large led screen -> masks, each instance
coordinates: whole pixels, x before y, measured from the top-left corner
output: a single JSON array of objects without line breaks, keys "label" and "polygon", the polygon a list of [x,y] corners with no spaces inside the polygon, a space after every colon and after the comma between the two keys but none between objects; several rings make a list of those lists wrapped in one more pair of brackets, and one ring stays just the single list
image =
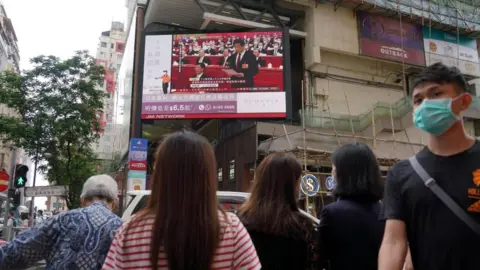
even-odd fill
[{"label": "large led screen", "polygon": [[142,105],[142,119],[155,119],[178,118],[192,119],[197,118],[282,118],[286,117],[286,96],[284,86],[284,74],[283,70],[284,56],[282,31],[269,31],[267,32],[221,33],[165,35],[146,35],[145,40],[143,86]]}]

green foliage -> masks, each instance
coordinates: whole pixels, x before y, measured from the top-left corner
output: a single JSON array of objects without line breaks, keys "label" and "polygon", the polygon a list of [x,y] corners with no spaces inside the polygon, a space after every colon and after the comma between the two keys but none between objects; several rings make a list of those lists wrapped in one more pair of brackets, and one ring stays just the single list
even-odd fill
[{"label": "green foliage", "polygon": [[103,173],[107,174],[116,173],[121,169],[121,154],[117,152],[118,153],[114,153],[111,160],[103,160],[102,169],[103,169]]},{"label": "green foliage", "polygon": [[83,186],[83,184],[87,178],[98,173],[97,169],[98,165],[95,156],[92,151],[88,151],[82,150],[78,152],[76,148],[72,147],[69,155],[68,154],[48,159],[49,162],[47,166],[43,166],[39,169],[46,171],[46,176],[52,184],[64,185],[69,184],[69,193],[66,199],[68,208],[71,209],[80,207],[80,196]]},{"label": "green foliage", "polygon": [[40,167],[47,175],[49,182],[60,185],[70,185],[70,191],[67,202],[69,208],[79,207],[78,198],[84,181],[95,172],[96,164],[96,159],[90,147],[98,138],[99,124],[96,120],[96,114],[103,109],[104,92],[98,89],[104,78],[104,68],[96,65],[95,59],[88,55],[87,51],[79,51],[71,58],[63,61],[53,56],[39,56],[32,59],[33,68],[20,75],[10,72],[6,72],[0,75],[0,104],[5,104],[18,112],[18,116],[10,116],[0,115],[0,140],[13,148],[21,148],[35,161],[47,161],[49,165]]}]

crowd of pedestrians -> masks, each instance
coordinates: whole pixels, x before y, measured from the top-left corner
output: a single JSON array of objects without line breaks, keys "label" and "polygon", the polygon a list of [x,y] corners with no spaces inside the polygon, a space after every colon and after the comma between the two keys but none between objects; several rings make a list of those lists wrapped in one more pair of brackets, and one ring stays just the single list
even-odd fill
[{"label": "crowd of pedestrians", "polygon": [[462,120],[463,113],[470,107],[478,108],[479,104],[466,90],[468,86],[458,69],[436,64],[427,68],[416,77],[412,84],[413,120],[416,127],[428,133],[428,145],[413,157],[397,164],[389,172],[385,182],[382,178],[380,168],[373,152],[366,144],[358,143],[341,146],[332,154],[332,174],[336,182],[334,193],[337,200],[322,209],[318,226],[301,213],[297,203],[302,169],[296,158],[287,154],[278,153],[270,155],[263,160],[256,170],[250,197],[235,214],[221,210],[216,198],[217,172],[214,150],[206,139],[192,132],[183,131],[172,134],[163,141],[155,155],[151,197],[146,207],[124,224],[112,211],[115,207],[118,189],[116,182],[107,175],[93,176],[86,181],[81,196],[83,208],[68,211],[43,221],[0,248],[0,269],[20,269],[40,260],[45,260],[49,269],[252,269],[411,270],[480,270],[480,263],[476,256],[480,251],[480,143],[466,134]]}]

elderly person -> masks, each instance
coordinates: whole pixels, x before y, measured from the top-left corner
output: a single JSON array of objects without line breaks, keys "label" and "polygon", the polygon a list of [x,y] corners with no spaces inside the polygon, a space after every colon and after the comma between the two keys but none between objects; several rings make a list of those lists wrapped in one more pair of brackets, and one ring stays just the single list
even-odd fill
[{"label": "elderly person", "polygon": [[57,215],[20,234],[7,244],[0,247],[0,269],[22,269],[44,259],[47,265],[46,269],[101,269],[116,231],[121,226],[121,219],[112,212],[115,207],[118,189],[117,184],[114,179],[107,175],[97,175],[91,177],[84,183],[81,198],[83,208],[71,210]]}]

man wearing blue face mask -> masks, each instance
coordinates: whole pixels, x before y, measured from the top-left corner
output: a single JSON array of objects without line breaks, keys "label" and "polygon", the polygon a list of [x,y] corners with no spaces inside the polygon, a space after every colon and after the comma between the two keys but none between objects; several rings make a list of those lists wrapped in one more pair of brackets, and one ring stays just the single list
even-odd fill
[{"label": "man wearing blue face mask", "polygon": [[[401,270],[404,264],[406,254],[409,246],[415,270],[476,270],[480,269],[480,262],[478,258],[480,251],[480,235],[476,229],[475,223],[480,227],[480,176],[480,143],[465,133],[461,114],[470,107],[478,104],[478,100],[465,91],[468,85],[458,69],[438,63],[424,69],[412,82],[413,121],[416,127],[428,133],[428,145],[413,158],[400,162],[389,171],[385,188],[384,207],[382,215],[386,220],[385,233],[379,255],[379,270]],[[450,203],[446,202],[445,194],[451,199]],[[439,196],[438,189],[445,192]]]}]

